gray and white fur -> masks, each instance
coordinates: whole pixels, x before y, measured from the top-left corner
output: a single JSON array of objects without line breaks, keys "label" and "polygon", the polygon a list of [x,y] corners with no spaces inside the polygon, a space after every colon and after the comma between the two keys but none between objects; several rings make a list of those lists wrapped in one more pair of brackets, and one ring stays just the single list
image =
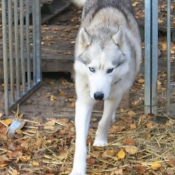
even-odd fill
[{"label": "gray and white fur", "polygon": [[72,172],[69,175],[86,175],[86,157],[87,151],[86,146],[86,142],[92,110],[95,103],[100,100],[104,100],[104,111],[98,126],[94,143],[94,146],[104,146],[108,144],[107,135],[112,119],[115,118],[115,112],[121,100],[124,93],[131,87],[140,68],[140,64],[142,56],[141,49],[141,42],[138,24],[135,18],[130,0],[73,0],[73,2],[80,6],[84,5],[82,15],[82,19],[79,31],[76,39],[75,48],[75,60],[74,65],[75,75],[76,91],[77,97],[75,113],[76,137],[74,161]]}]

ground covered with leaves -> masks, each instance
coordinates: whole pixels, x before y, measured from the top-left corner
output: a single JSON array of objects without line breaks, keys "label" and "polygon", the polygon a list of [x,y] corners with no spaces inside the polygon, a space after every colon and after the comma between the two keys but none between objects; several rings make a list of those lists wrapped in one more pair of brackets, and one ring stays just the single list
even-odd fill
[{"label": "ground covered with leaves", "polygon": [[[96,147],[92,146],[99,118],[92,118],[87,143],[88,152],[87,159],[87,174],[100,175],[174,175],[175,169],[175,120],[171,119],[166,116],[160,116],[156,118],[151,115],[136,114],[133,110],[128,111],[121,111],[121,117],[114,122],[110,128],[108,138],[109,144],[105,147]],[[44,119],[35,117],[31,120],[25,119],[18,119],[22,116],[16,113],[16,119],[25,125],[15,131],[14,135],[7,134],[8,131],[12,122],[9,118],[0,120],[0,174],[7,175],[30,175],[34,174],[47,175],[64,175],[69,174],[72,168],[74,149],[75,133],[74,122],[72,119],[64,118],[48,118]],[[7,136],[9,135],[11,139]]]}]

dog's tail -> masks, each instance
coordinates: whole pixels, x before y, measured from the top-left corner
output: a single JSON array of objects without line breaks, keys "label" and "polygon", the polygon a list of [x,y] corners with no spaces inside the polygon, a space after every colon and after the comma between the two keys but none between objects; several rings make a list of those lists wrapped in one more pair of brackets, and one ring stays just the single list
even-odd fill
[{"label": "dog's tail", "polygon": [[73,3],[79,7],[83,7],[83,6],[86,1],[87,0],[72,0]]}]

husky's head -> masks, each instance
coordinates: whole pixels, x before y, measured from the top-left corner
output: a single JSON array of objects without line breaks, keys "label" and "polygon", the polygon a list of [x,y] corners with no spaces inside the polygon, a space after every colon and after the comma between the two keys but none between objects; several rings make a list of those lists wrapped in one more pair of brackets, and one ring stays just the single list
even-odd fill
[{"label": "husky's head", "polygon": [[127,73],[129,69],[129,61],[127,57],[128,48],[125,42],[125,38],[124,33],[122,28],[120,27],[117,31],[112,33],[108,31],[102,31],[102,33],[96,33],[90,34],[85,28],[81,28],[78,35],[77,40],[76,46],[75,57],[76,57],[74,66],[76,73],[83,75],[87,79],[87,83],[89,88],[91,98],[98,100],[104,100],[108,98],[110,94],[112,88],[121,80],[123,75]]}]

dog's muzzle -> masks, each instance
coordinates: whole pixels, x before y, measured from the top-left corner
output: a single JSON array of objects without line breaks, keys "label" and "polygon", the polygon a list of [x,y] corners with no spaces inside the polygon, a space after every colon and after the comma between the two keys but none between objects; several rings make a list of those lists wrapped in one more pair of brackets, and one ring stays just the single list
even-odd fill
[{"label": "dog's muzzle", "polygon": [[104,96],[105,95],[101,92],[98,92],[94,93],[94,99],[97,100],[103,100]]}]

